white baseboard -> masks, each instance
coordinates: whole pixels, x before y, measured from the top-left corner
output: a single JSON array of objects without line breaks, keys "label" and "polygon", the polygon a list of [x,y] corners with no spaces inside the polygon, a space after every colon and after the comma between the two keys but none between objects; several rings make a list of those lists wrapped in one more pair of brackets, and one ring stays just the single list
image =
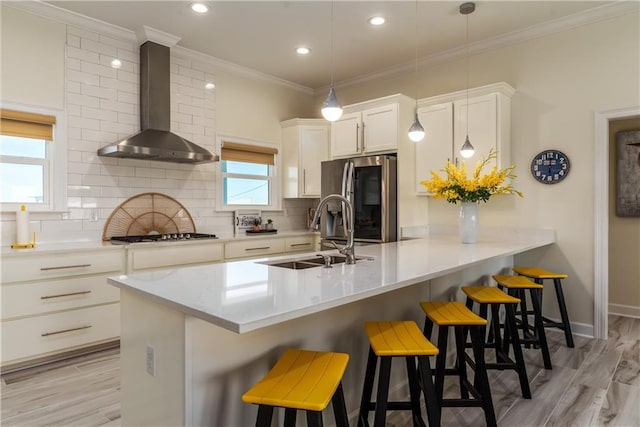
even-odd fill
[{"label": "white baseboard", "polygon": [[617,315],[625,317],[640,318],[640,307],[609,303],[608,306],[608,313],[613,315]]}]

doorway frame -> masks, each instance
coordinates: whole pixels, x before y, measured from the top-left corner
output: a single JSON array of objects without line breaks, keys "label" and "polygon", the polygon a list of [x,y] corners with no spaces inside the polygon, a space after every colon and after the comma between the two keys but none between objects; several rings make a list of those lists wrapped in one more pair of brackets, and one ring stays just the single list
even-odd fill
[{"label": "doorway frame", "polygon": [[609,289],[608,278],[609,249],[608,245],[609,225],[609,122],[613,120],[630,118],[640,115],[640,105],[632,107],[594,112],[594,119],[594,224],[594,337],[600,339],[606,339],[608,332],[608,293]]}]

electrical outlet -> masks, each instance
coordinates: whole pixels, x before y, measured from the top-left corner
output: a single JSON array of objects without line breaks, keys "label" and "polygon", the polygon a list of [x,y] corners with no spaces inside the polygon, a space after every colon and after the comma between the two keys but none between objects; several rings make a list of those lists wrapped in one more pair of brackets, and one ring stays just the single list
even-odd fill
[{"label": "electrical outlet", "polygon": [[155,347],[151,345],[147,344],[146,347],[146,371],[149,375],[154,376],[156,375],[156,368],[155,351]]}]

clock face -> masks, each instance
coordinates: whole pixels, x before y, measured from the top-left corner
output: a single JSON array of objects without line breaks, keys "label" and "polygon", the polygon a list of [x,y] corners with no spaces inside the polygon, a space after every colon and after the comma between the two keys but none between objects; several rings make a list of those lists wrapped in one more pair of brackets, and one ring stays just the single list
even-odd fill
[{"label": "clock face", "polygon": [[531,172],[533,177],[538,181],[545,184],[554,184],[563,180],[568,174],[570,170],[570,162],[568,157],[562,152],[555,150],[546,150],[537,154],[533,159],[531,163]]}]

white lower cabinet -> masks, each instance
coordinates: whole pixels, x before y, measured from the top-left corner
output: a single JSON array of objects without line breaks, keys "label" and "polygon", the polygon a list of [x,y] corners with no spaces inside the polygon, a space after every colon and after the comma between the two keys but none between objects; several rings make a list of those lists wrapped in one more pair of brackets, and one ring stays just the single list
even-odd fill
[{"label": "white lower cabinet", "polygon": [[225,259],[249,258],[281,253],[285,252],[284,238],[272,238],[270,239],[245,240],[229,242],[225,243]]},{"label": "white lower cabinet", "polygon": [[298,236],[296,237],[289,237],[285,238],[285,252],[311,251],[316,250],[315,245],[315,236]]},{"label": "white lower cabinet", "polygon": [[11,365],[28,363],[33,360],[116,340],[120,336],[119,289],[107,284],[107,277],[124,272],[124,249],[108,249],[46,254],[30,254],[2,258],[2,279],[1,292],[2,296],[1,331],[1,363],[3,368]]},{"label": "white lower cabinet", "polygon": [[154,246],[151,243],[148,247],[134,246],[128,249],[128,264],[127,271],[132,272],[142,270],[160,268],[166,268],[182,266],[205,263],[219,262],[223,260],[224,256],[224,244],[217,242],[212,243],[210,240],[206,242],[189,242],[188,244],[172,243],[168,243],[162,246]]}]

